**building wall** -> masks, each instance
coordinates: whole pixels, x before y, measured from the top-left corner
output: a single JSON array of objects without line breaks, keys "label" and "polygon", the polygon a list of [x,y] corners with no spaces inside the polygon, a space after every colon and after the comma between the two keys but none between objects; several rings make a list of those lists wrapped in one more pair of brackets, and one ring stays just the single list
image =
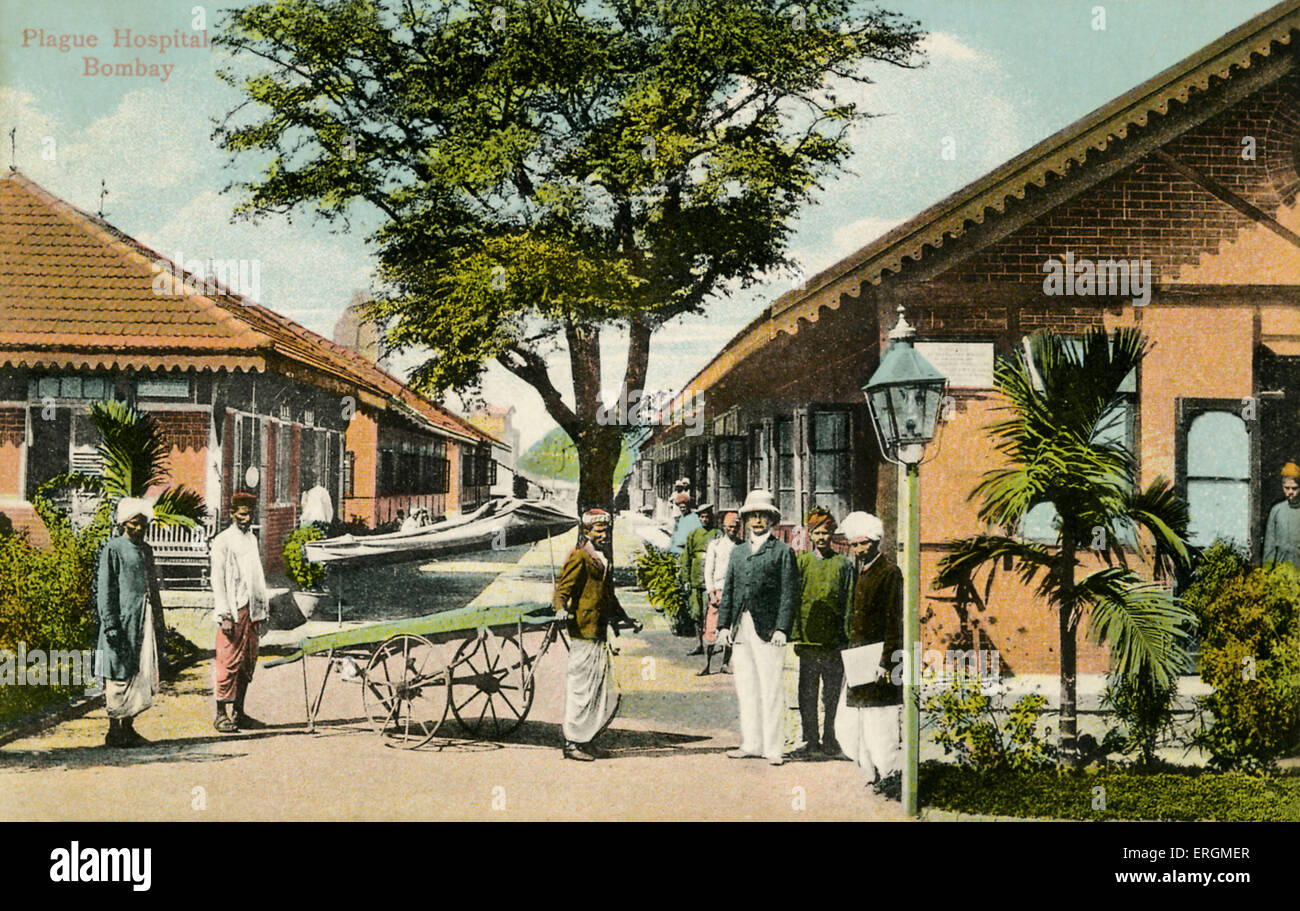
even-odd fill
[{"label": "building wall", "polygon": [[[1296,250],[1269,243],[1263,258],[1255,241],[1268,232],[1152,154],[1148,156],[967,259],[949,274],[959,281],[1043,281],[1043,260],[1070,250],[1076,257],[1101,258],[1116,256],[1150,259],[1155,282],[1191,282],[1268,283],[1260,274],[1272,275],[1276,281],[1295,283]],[[1300,75],[1276,82],[1164,146],[1164,151],[1272,215],[1292,210],[1300,180],[1296,173],[1295,142],[1300,129]]]},{"label": "building wall", "polygon": [[1141,471],[1143,483],[1150,483],[1158,474],[1170,479],[1176,476],[1175,454],[1178,398],[1230,398],[1243,400],[1252,395],[1255,384],[1253,365],[1255,312],[1250,305],[1229,306],[1181,306],[1148,308],[1141,316],[1140,328],[1157,342],[1143,362],[1141,370],[1142,395],[1140,420],[1142,446]]},{"label": "building wall", "polygon": [[[704,388],[710,422],[732,407],[789,411],[809,404],[861,400],[857,388],[876,366],[900,302],[921,340],[990,342],[999,356],[1012,353],[1026,336],[1043,328],[1074,336],[1093,326],[1137,326],[1153,344],[1139,372],[1136,435],[1142,483],[1178,477],[1179,403],[1192,399],[1245,400],[1261,392],[1256,366],[1262,346],[1279,339],[1278,350],[1293,350],[1300,330],[1300,250],[1185,177],[1157,155],[1149,155],[925,282],[893,278],[855,298],[821,299],[795,335],[780,334]],[[1002,464],[987,431],[998,404],[991,389],[953,389],[950,412],[921,472],[922,588],[923,639],[927,648],[996,647],[1004,656],[1004,666],[1020,673],[1055,672],[1059,658],[1056,613],[1004,570],[985,598],[983,579],[970,591],[932,589],[938,561],[953,540],[983,531],[970,494],[986,472]],[[1298,232],[1296,150],[1300,125],[1300,77],[1267,88],[1166,146],[1167,152],[1238,194]],[[1153,294],[1145,306],[1134,305],[1132,294],[1063,297],[1044,293],[1045,263],[1068,253],[1078,258],[1148,261]],[[886,524],[888,554],[895,555],[897,471],[882,464],[872,492],[858,500]],[[1109,669],[1108,653],[1079,632],[1079,671],[1093,674]],[[866,458],[880,458],[873,438],[857,444]],[[656,444],[683,438],[681,429],[671,428],[656,437]],[[1246,137],[1252,138],[1255,156],[1242,156]],[[1300,447],[1300,436],[1292,430],[1289,444]]]},{"label": "building wall", "polygon": [[345,496],[339,513],[347,520],[360,519],[372,526],[377,525],[376,498],[378,474],[378,424],[377,415],[368,409],[358,409],[352,416],[347,428],[345,438],[345,451],[353,453],[353,487],[351,496]]},{"label": "building wall", "polygon": [[2,407],[0,411],[0,498],[23,498],[22,471],[24,454],[25,424],[25,415],[23,407]]},{"label": "building wall", "polygon": [[448,492],[446,500],[446,514],[450,517],[455,517],[461,514],[462,506],[461,492],[462,464],[461,454],[464,444],[458,441],[447,441],[447,457],[449,461],[449,475]]},{"label": "building wall", "polygon": [[[207,410],[191,410],[170,412],[150,409],[149,413],[154,417],[168,446],[169,486],[183,485],[203,495],[206,487],[206,468],[207,446],[211,416]],[[220,508],[220,504],[205,504],[211,509]]]}]

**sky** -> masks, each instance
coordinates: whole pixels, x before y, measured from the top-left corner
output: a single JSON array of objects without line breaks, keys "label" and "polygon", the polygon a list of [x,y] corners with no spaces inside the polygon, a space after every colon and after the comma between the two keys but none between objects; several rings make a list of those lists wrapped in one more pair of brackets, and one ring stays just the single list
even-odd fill
[{"label": "sky", "polygon": [[[373,262],[363,227],[374,219],[360,210],[351,231],[335,231],[307,216],[232,222],[238,196],[228,184],[255,176],[252,162],[231,163],[210,139],[214,125],[240,101],[236,92],[213,76],[220,57],[209,48],[174,46],[213,29],[222,9],[242,3],[201,4],[188,0],[0,0],[0,156],[50,191],[87,211],[101,211],[109,222],[168,257],[189,262],[244,260],[257,262],[255,299],[326,337],[355,292],[370,289]],[[882,6],[917,20],[926,32],[926,66],[908,70],[881,65],[869,70],[876,82],[856,92],[862,108],[877,115],[855,129],[848,170],[821,188],[798,222],[790,252],[807,276],[818,272],[1031,146],[1274,5],[1266,0],[896,0]],[[769,303],[799,281],[789,272],[712,302],[707,315],[681,317],[659,331],[652,346],[647,389],[667,391],[678,389]],[[553,426],[533,389],[492,365],[483,386],[487,402],[515,404],[524,448]],[[604,374],[610,386],[622,374],[625,343],[614,329],[604,332]],[[421,359],[416,351],[393,359],[400,375]],[[558,361],[551,372],[559,389],[570,388],[566,366]],[[105,69],[131,63],[130,76]]]}]

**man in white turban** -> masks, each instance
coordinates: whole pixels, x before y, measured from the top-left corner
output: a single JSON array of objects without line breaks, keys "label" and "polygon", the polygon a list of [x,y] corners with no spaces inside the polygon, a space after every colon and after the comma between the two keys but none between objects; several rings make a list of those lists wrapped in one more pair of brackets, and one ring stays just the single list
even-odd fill
[{"label": "man in white turban", "polygon": [[851,686],[847,678],[836,718],[835,733],[843,752],[858,764],[869,786],[881,793],[885,778],[901,769],[901,674],[894,673],[897,658],[902,655],[903,615],[903,582],[900,570],[882,555],[880,546],[884,535],[883,523],[875,516],[861,511],[849,514],[840,527],[856,563],[856,581],[845,629],[848,649],[878,645],[881,655],[869,675],[874,678]]},{"label": "man in white turban", "polygon": [[124,498],[118,501],[115,517],[124,534],[109,538],[100,553],[97,580],[97,608],[100,624],[97,649],[98,675],[104,678],[105,702],[110,725],[104,744],[111,747],[134,747],[149,743],[133,728],[134,718],[151,706],[159,686],[158,630],[162,620],[162,608],[152,550],[144,537],[153,516],[154,500],[139,498]]}]

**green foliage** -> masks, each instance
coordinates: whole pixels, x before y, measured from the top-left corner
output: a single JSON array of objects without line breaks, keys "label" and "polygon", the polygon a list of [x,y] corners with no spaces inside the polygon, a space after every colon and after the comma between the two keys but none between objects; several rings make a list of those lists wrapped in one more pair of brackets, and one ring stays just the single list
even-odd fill
[{"label": "green foliage", "polygon": [[[538,476],[576,483],[579,478],[579,457],[577,449],[569,435],[561,428],[553,428],[522,455],[519,462],[519,469]],[[636,454],[633,441],[629,435],[623,435],[620,452],[614,475],[614,491],[616,492],[632,469]]]},{"label": "green foliage", "polygon": [[[103,462],[102,489],[111,501],[124,497],[144,497],[150,489],[166,482],[168,476],[167,443],[154,417],[147,412],[138,411],[124,402],[116,400],[96,401],[91,407],[91,418],[101,436],[97,451]],[[181,485],[162,491],[156,498],[153,521],[159,524],[195,528],[206,512],[201,496]]]},{"label": "green foliage", "polygon": [[1206,550],[1186,597],[1198,612],[1202,634],[1199,668],[1202,680],[1215,690],[1200,703],[1212,718],[1208,726],[1196,735],[1196,742],[1211,753],[1211,765],[1219,769],[1269,770],[1300,735],[1300,574],[1288,563],[1267,568],[1251,568],[1232,549],[1217,542]]},{"label": "green foliage", "polygon": [[521,456],[518,465],[520,470],[544,477],[570,482],[577,482],[579,472],[578,453],[573,441],[562,428],[554,428],[535,443]]},{"label": "green foliage", "polygon": [[648,599],[653,606],[662,610],[670,617],[675,618],[687,609],[687,603],[679,581],[679,568],[677,559],[671,554],[646,543],[645,552],[637,558],[636,577],[639,585],[646,590]]},{"label": "green foliage", "polygon": [[1147,673],[1142,672],[1127,676],[1111,674],[1101,700],[1104,707],[1125,726],[1125,730],[1113,737],[1108,733],[1110,740],[1120,752],[1137,754],[1141,765],[1150,766],[1155,763],[1155,750],[1160,736],[1172,730],[1174,700],[1177,689],[1176,681],[1159,684]]},{"label": "green foliage", "polygon": [[108,504],[102,502],[90,524],[77,533],[51,499],[53,491],[70,483],[65,475],[45,481],[33,495],[33,507],[46,523],[52,543],[43,549],[33,546],[24,535],[0,536],[0,647],[14,650],[20,641],[29,648],[56,649],[90,649],[95,626],[94,581],[98,551],[109,534]]},{"label": "green foliage", "polygon": [[17,720],[51,706],[79,696],[84,692],[84,686],[0,686],[0,730],[8,722]]},{"label": "green foliage", "polygon": [[1183,594],[1184,601],[1192,612],[1199,618],[1204,617],[1221,594],[1229,585],[1249,572],[1251,568],[1249,561],[1232,543],[1220,539],[1215,541],[1201,552],[1196,562],[1191,584]]},{"label": "green foliage", "polygon": [[[167,480],[166,443],[154,418],[119,401],[103,401],[92,404],[91,417],[102,438],[97,448],[105,466],[101,478],[69,473],[48,479],[33,493],[33,507],[44,523],[52,542],[45,548],[33,547],[25,536],[0,535],[0,647],[12,648],[21,641],[31,648],[58,649],[90,649],[96,624],[95,575],[99,550],[112,532],[114,503],[122,496],[143,497],[150,488]],[[192,526],[204,515],[202,500],[183,486],[164,490],[155,509],[155,521]],[[90,522],[78,532],[56,502],[57,492],[72,489],[105,495]]]},{"label": "green foliage", "polygon": [[1028,770],[1051,764],[1055,759],[1054,749],[1042,739],[1038,731],[1040,716],[1046,700],[1041,695],[1031,694],[1021,697],[1007,713],[1005,723],[1000,723],[992,698],[985,692],[978,677],[958,673],[950,686],[928,698],[923,709],[935,719],[934,741],[943,747],[945,755],[955,754],[960,765],[982,770],[1007,767],[1018,770]]},{"label": "green foliage", "polygon": [[[220,76],[244,97],[214,133],[222,150],[262,162],[259,178],[235,185],[245,195],[237,210],[251,216],[305,208],[328,220],[344,220],[360,201],[381,214],[374,240],[384,291],[369,307],[391,346],[430,352],[411,380],[426,395],[474,388],[492,361],[535,388],[548,412],[575,440],[584,462],[610,468],[618,453],[617,437],[596,424],[603,327],[628,332],[623,391],[644,389],[652,333],[676,315],[700,312],[731,283],[746,285],[795,265],[786,254],[795,220],[824,180],[840,170],[851,153],[850,130],[870,115],[836,96],[837,87],[868,83],[866,64],[913,65],[922,35],[914,22],[846,0],[823,0],[794,7],[783,0],[599,0],[578,4],[562,0],[275,0],[231,10],[214,42],[229,56]],[[573,406],[552,383],[548,361],[563,344],[568,350]],[[600,490],[583,490],[584,503],[604,500]]]},{"label": "green foliage", "polygon": [[[1031,508],[1049,503],[1058,515],[1057,541],[1050,545],[1020,539],[1016,534],[978,535],[954,543],[941,560],[935,587],[974,587],[976,574],[986,573],[986,597],[1002,564],[1011,569],[1044,605],[1070,619],[1061,632],[1061,655],[1071,652],[1082,619],[1095,642],[1109,645],[1113,671],[1120,676],[1147,675],[1156,686],[1165,687],[1186,668],[1186,634],[1195,619],[1158,581],[1189,565],[1187,506],[1165,478],[1157,478],[1144,489],[1137,487],[1134,458],[1113,430],[1123,413],[1122,381],[1139,366],[1148,348],[1145,336],[1137,330],[1121,328],[1110,334],[1096,326],[1076,341],[1041,331],[1029,338],[1029,355],[1020,350],[998,360],[994,380],[1005,416],[988,428],[1007,464],[985,474],[970,496],[981,501],[978,514],[983,522],[1015,532]],[[1087,547],[1107,565],[1080,578],[1080,554]],[[1148,564],[1156,581],[1145,579],[1129,566],[1131,549]],[[1076,715],[1071,694],[1062,709],[1062,731],[1073,730]],[[1063,761],[1077,763],[1076,743],[1064,743]],[[1076,667],[1061,668],[1072,695]]]},{"label": "green foliage", "polygon": [[310,541],[322,540],[325,533],[315,525],[306,525],[295,530],[286,538],[282,552],[285,567],[290,577],[299,588],[305,591],[317,591],[321,589],[326,577],[326,569],[323,565],[307,559],[303,545]]},{"label": "green foliage", "polygon": [[[1196,770],[1181,772],[1145,773],[1123,768],[1094,768],[1083,771],[1039,770],[1020,772],[1008,769],[982,770],[929,761],[920,768],[919,795],[923,807],[983,815],[1088,820],[1207,820],[1230,821],[1300,821],[1300,776],[1264,777]],[[1104,807],[1097,798],[1104,793]]]}]

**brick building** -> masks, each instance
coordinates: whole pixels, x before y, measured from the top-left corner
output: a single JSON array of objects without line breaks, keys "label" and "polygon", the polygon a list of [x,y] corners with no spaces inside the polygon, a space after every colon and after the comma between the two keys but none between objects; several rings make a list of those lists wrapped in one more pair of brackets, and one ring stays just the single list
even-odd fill
[{"label": "brick building", "polygon": [[[981,531],[969,493],[998,459],[984,428],[993,420],[993,358],[1019,348],[1040,327],[1071,335],[1091,326],[1136,326],[1155,347],[1126,386],[1129,398],[1119,431],[1136,454],[1143,486],[1160,474],[1173,480],[1190,505],[1194,544],[1229,538],[1258,556],[1267,509],[1280,498],[1277,470],[1300,453],[1300,92],[1300,2],[1292,0],[1256,17],[1200,51],[1023,153],[776,300],[687,384],[673,408],[703,406],[706,433],[689,437],[681,424],[662,428],[643,451],[631,503],[664,511],[674,478],[689,476],[700,495],[724,508],[738,506],[749,487],[773,489],[788,527],[818,502],[841,516],[852,508],[876,511],[895,534],[897,469],[881,459],[860,388],[876,367],[900,303],[918,334],[918,348],[949,378],[953,405],[932,460],[922,469],[922,634],[927,648],[998,648],[1006,665],[1020,672],[1055,672],[1056,618],[1004,573],[989,595],[931,588],[935,565],[951,541]],[[1021,535],[1054,542],[1050,516],[1039,510],[1027,517]],[[1103,672],[1108,655],[1080,637],[1079,671]]]},{"label": "brick building", "polygon": [[513,405],[499,406],[488,405],[465,416],[473,425],[501,442],[493,446],[493,460],[496,466],[503,470],[493,475],[491,490],[492,496],[512,496],[516,486],[517,463],[520,447],[520,432],[514,421],[516,409]]},{"label": "brick building", "polygon": [[474,508],[489,497],[491,448],[500,441],[419,395],[354,351],[329,341],[216,283],[203,281],[99,219],[50,194],[13,169],[0,180],[0,513],[40,538],[45,530],[28,503],[38,484],[63,471],[97,469],[97,434],[88,418],[93,400],[122,399],[157,418],[169,447],[169,481],[203,493],[215,529],[232,492],[241,487],[257,492],[264,559],[270,569],[280,569],[282,540],[298,522],[302,493],[318,482],[325,486],[339,516],[377,526],[420,504],[437,516]]}]

